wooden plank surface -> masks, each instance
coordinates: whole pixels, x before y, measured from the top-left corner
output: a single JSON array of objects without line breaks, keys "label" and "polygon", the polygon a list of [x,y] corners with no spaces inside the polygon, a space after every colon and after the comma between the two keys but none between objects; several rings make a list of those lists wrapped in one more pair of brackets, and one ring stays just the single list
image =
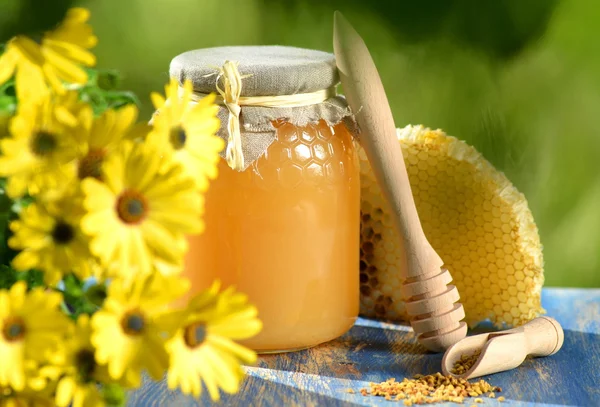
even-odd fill
[{"label": "wooden plank surface", "polygon": [[[341,338],[308,350],[287,354],[262,356],[255,367],[247,367],[248,376],[238,394],[224,397],[220,403],[211,403],[207,397],[197,400],[168,390],[165,383],[146,381],[142,388],[131,394],[128,406],[139,407],[185,407],[214,405],[229,406],[323,406],[327,407],[346,406],[404,406],[401,402],[386,401],[380,398],[362,396],[357,392],[362,388],[368,388],[368,382],[380,382],[392,377],[400,380],[418,373],[428,374],[440,371],[442,354],[427,353],[420,347],[408,326],[374,321],[360,318],[352,329]],[[484,377],[492,384],[502,387],[506,400],[503,404],[487,397],[483,405],[580,406],[600,406],[600,289],[563,289],[549,288],[543,290],[542,303],[548,315],[557,319],[563,326],[565,333],[564,345],[558,353],[550,357],[528,360],[518,369]],[[346,391],[349,387],[358,393],[352,395]],[[438,406],[455,406],[458,404],[446,403]],[[472,405],[467,400],[465,406]]]}]

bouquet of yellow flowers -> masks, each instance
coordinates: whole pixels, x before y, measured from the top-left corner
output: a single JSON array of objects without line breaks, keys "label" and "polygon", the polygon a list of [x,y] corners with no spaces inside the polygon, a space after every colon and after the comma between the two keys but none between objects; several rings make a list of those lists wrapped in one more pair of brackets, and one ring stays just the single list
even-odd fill
[{"label": "bouquet of yellow flowers", "polygon": [[[186,235],[202,233],[203,194],[217,174],[217,165],[224,142],[215,135],[220,125],[213,96],[208,96],[193,106],[152,94],[152,101],[161,112],[152,124],[136,123],[138,112],[133,94],[112,90],[115,73],[94,70],[95,56],[89,51],[98,42],[88,22],[90,12],[81,8],[70,9],[62,22],[37,42],[25,36],[15,36],[0,50],[0,406],[124,406],[126,391],[140,386],[144,372],[157,381],[165,376],[169,387],[199,397],[203,384],[212,399],[219,399],[220,391],[236,393],[244,374],[242,364],[254,363],[256,354],[235,341],[256,335],[262,327],[255,308],[249,304],[246,296],[229,288],[222,291],[218,282],[189,300],[185,308],[172,305],[189,289],[190,282],[179,276],[187,246]],[[166,86],[166,93],[178,85],[172,82]]]}]

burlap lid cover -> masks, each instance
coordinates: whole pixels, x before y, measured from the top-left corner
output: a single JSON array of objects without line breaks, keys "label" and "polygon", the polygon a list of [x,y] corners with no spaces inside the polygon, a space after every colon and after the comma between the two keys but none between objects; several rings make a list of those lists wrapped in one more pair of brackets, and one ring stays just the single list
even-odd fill
[{"label": "burlap lid cover", "polygon": [[[281,46],[232,46],[201,49],[186,52],[175,57],[170,64],[170,76],[176,78],[181,85],[187,79],[191,80],[195,92],[200,94],[217,93],[215,72],[227,61],[236,61],[242,78],[241,97],[292,95],[303,94],[330,89],[334,90],[339,81],[339,76],[333,54],[315,50]],[[245,106],[240,102],[241,113],[239,117],[245,169],[264,154],[269,146],[276,138],[276,130],[272,124],[275,119],[284,119],[300,127],[323,119],[330,125],[335,125],[343,120],[348,121],[350,129],[354,131],[352,115],[344,97],[335,94],[320,103],[297,107],[277,107]],[[222,106],[218,114],[222,124],[218,136],[228,141],[227,125],[228,109]],[[220,154],[225,158],[225,150]]]}]

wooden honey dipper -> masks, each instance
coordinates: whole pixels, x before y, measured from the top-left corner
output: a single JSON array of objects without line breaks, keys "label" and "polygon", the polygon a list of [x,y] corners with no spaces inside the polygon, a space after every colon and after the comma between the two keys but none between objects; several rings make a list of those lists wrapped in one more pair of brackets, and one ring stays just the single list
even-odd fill
[{"label": "wooden honey dipper", "polygon": [[457,288],[453,285],[448,285],[452,279],[442,260],[427,240],[419,220],[400,146],[397,139],[396,127],[382,83],[370,54],[363,40],[346,19],[337,10],[334,15],[334,51],[345,95],[360,128],[360,140],[384,196],[392,209],[391,213],[403,247],[403,263],[400,268],[404,282],[401,288],[407,312],[419,342],[429,350],[439,352],[446,349],[466,336],[467,326],[462,320],[465,316]]}]

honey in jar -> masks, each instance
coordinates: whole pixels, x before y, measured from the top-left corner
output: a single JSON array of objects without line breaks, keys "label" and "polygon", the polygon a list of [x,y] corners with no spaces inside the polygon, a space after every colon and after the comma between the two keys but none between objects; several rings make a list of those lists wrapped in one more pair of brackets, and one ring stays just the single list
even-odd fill
[{"label": "honey in jar", "polygon": [[[257,306],[263,325],[262,333],[242,343],[261,353],[289,351],[310,347],[333,339],[345,333],[354,323],[359,309],[359,270],[360,193],[358,160],[345,99],[328,93],[339,81],[333,55],[324,52],[285,47],[228,47],[192,51],[175,58],[171,65],[171,75],[181,80],[193,79],[195,91],[202,94],[214,91],[206,80],[206,73],[229,60],[240,60],[237,68],[242,76],[251,75],[242,80],[240,123],[244,164],[235,168],[224,158],[220,161],[218,178],[212,182],[205,197],[205,232],[189,238],[189,248],[185,261],[184,275],[192,282],[191,296],[209,286],[215,279],[248,295],[250,301]],[[312,94],[323,93],[323,100],[304,106],[284,107],[244,106],[243,97]],[[222,107],[220,114],[222,124],[220,134],[227,139],[228,110]]]}]

